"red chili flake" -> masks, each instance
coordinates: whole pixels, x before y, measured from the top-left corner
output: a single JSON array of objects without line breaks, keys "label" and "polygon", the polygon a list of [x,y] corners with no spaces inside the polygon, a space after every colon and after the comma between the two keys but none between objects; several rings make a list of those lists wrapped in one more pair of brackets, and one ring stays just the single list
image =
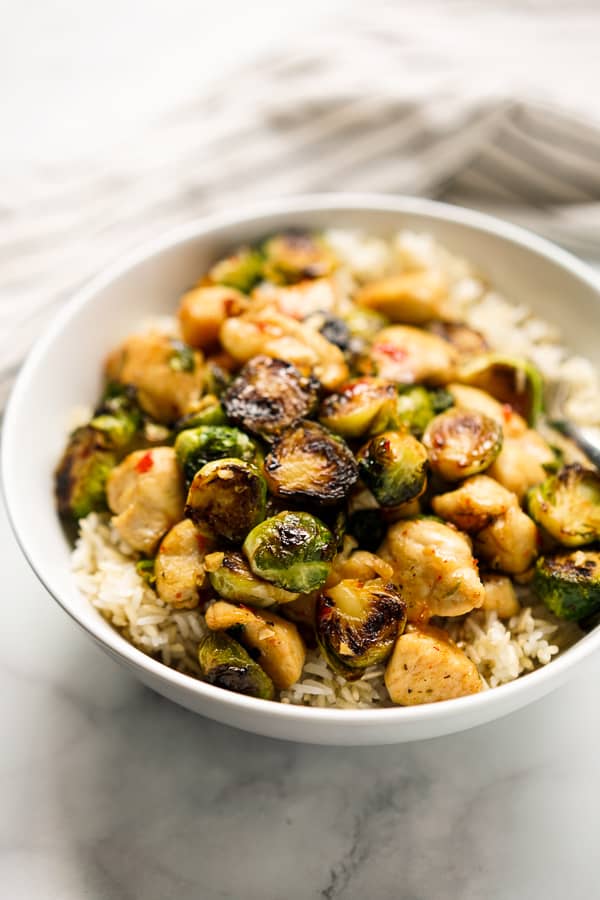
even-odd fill
[{"label": "red chili flake", "polygon": [[147,472],[152,468],[154,464],[152,455],[150,451],[146,452],[136,464],[135,468],[138,473],[143,474]]},{"label": "red chili flake", "polygon": [[505,422],[508,423],[513,416],[514,415],[514,411],[511,405],[505,402],[502,406],[502,414]]},{"label": "red chili flake", "polygon": [[391,343],[379,343],[374,346],[373,350],[388,356],[396,362],[402,362],[407,358],[408,354],[406,350]]}]

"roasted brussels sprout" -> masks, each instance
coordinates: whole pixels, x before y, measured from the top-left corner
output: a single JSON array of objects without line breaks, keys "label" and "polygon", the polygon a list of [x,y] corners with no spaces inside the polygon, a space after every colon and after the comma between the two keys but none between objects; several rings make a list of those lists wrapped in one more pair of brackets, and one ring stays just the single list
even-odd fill
[{"label": "roasted brussels sprout", "polygon": [[296,600],[300,595],[296,592],[290,592],[258,577],[251,571],[246,560],[241,554],[233,552],[213,554],[218,566],[212,569],[212,558],[207,559],[207,565],[210,583],[219,596],[227,600],[242,603],[248,603],[260,607],[267,607],[277,604],[283,604]]},{"label": "roasted brussels sprout", "polygon": [[457,372],[457,380],[465,384],[480,388],[501,402],[509,404],[512,409],[524,417],[531,426],[535,425],[543,406],[543,379],[538,369],[527,360],[496,353],[488,353],[473,358],[462,363]]},{"label": "roasted brussels sprout", "polygon": [[254,662],[246,650],[235,640],[225,633],[216,630],[205,637],[199,647],[198,657],[203,679],[208,683],[227,690],[266,700],[273,700],[275,695],[273,682],[258,663]]},{"label": "roasted brussels sprout", "polygon": [[359,341],[364,345],[370,343],[382,329],[389,325],[389,319],[380,313],[370,309],[353,306],[348,312],[344,313],[343,318],[350,332],[351,336]]},{"label": "roasted brussels sprout", "polygon": [[208,395],[199,402],[197,410],[183,417],[176,422],[174,428],[175,432],[179,432],[197,428],[201,426],[221,426],[227,424],[227,418],[221,404],[214,395]]},{"label": "roasted brussels sprout", "polygon": [[330,506],[341,502],[358,479],[358,470],[353,454],[342,439],[333,435],[315,422],[302,421],[285,430],[273,444],[270,452],[265,459],[264,469],[269,488],[278,497],[310,502]]},{"label": "roasted brussels sprout", "polygon": [[215,283],[232,287],[244,293],[250,293],[251,289],[262,279],[263,257],[259,251],[248,247],[242,247],[230,255],[216,262],[209,271],[208,276],[210,280]]},{"label": "roasted brussels sprout", "polygon": [[103,431],[86,425],[75,430],[71,436],[61,459],[55,471],[55,493],[59,514],[67,518],[76,519],[83,518],[93,511],[103,510],[107,508],[106,493],[106,484],[109,473],[117,463],[117,457],[111,448]]},{"label": "roasted brussels sprout", "polygon": [[144,417],[137,402],[136,392],[134,388],[116,383],[108,383],[102,400],[89,424],[93,428],[103,433],[111,447],[122,451],[132,443],[142,427]]},{"label": "roasted brussels sprout", "polygon": [[426,489],[427,453],[424,447],[418,440],[408,433],[396,431],[388,431],[373,438],[360,450],[357,456],[359,470],[361,477],[382,507],[395,507],[419,496]]},{"label": "roasted brussels sprout", "polygon": [[387,524],[383,518],[381,510],[377,509],[359,509],[352,514],[349,518],[347,530],[358,542],[360,548],[370,551],[375,551],[384,539],[387,528]]},{"label": "roasted brussels sprout", "polygon": [[203,388],[206,393],[202,399],[201,403],[206,401],[206,395],[212,395],[215,397],[220,398],[231,382],[232,376],[228,366],[236,364],[224,354],[222,354],[206,360],[203,375]]},{"label": "roasted brussels sprout", "polygon": [[503,435],[501,426],[494,420],[477,411],[455,407],[437,416],[428,425],[423,436],[423,443],[428,451],[431,468],[444,479],[450,481],[459,480],[483,471],[491,465],[501,450]]},{"label": "roasted brussels sprout", "polygon": [[239,429],[225,426],[210,426],[206,425],[180,432],[176,439],[174,447],[177,459],[184,473],[186,484],[189,488],[195,473],[207,463],[214,460],[226,458],[234,458],[250,463],[257,464],[261,461],[262,455],[258,445]]},{"label": "roasted brussels sprout", "polygon": [[275,359],[265,356],[256,356],[248,362],[223,396],[223,405],[229,419],[236,424],[269,440],[279,435],[287,427],[297,420],[311,414],[316,407],[319,387],[318,381],[311,376],[304,376],[292,365],[280,359]]},{"label": "roasted brussels sprout", "polygon": [[317,601],[316,614],[316,634],[319,645],[331,667],[349,680],[355,680],[361,677],[365,668],[385,661],[391,653],[396,640],[406,624],[406,606],[395,586],[380,579],[374,579],[369,581],[344,580],[322,593]]},{"label": "roasted brussels sprout", "polygon": [[266,279],[279,284],[291,284],[309,278],[316,278],[329,275],[337,266],[337,260],[332,250],[328,247],[320,236],[299,230],[291,230],[272,237],[266,241],[263,247],[265,258],[263,272]]},{"label": "roasted brussels sprout", "polygon": [[578,620],[600,611],[600,551],[591,549],[573,551],[540,558],[537,563],[532,583],[532,588],[537,597],[556,615],[566,620]]},{"label": "roasted brussels sprout", "polygon": [[198,523],[204,523],[218,535],[232,542],[241,542],[245,537],[265,516],[267,490],[265,480],[254,467],[237,458],[226,458],[212,461],[203,466],[196,474],[189,489],[185,509],[185,515]]},{"label": "roasted brussels sprout", "polygon": [[327,397],[320,406],[319,419],[330,430],[346,438],[357,438],[369,434],[375,434],[387,428],[394,415],[397,393],[395,386],[391,383],[378,378],[365,376],[365,377],[351,381],[338,392]]},{"label": "roasted brussels sprout", "polygon": [[285,511],[262,522],[249,533],[243,545],[243,551],[254,574],[290,591],[307,593],[320,587],[325,581],[336,549],[334,537],[329,529],[317,518],[305,512],[291,512]]},{"label": "roasted brussels sprout", "polygon": [[[318,329],[325,339],[339,348],[345,353],[351,353],[354,349],[353,345],[354,343],[351,331],[346,322],[341,318],[332,314],[321,314],[321,320],[318,325]],[[310,319],[307,324],[312,324]]]},{"label": "roasted brussels sprout", "polygon": [[445,312],[450,313],[450,309],[445,309],[448,305],[448,281],[441,273],[433,270],[405,272],[368,283],[357,292],[355,300],[358,304],[382,313],[393,322],[421,325],[435,318],[440,318]]},{"label": "roasted brussels sprout", "polygon": [[527,496],[528,510],[533,519],[540,525],[560,544],[574,547],[589,544],[600,539],[600,475],[597,471],[585,468],[576,463],[563,468],[556,474],[550,476],[540,484],[530,489]]}]

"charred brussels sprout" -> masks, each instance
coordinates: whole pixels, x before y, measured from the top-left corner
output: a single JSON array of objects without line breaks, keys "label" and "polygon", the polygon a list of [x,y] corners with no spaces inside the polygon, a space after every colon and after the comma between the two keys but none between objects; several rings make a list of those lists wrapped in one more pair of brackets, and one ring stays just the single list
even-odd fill
[{"label": "charred brussels sprout", "polygon": [[215,263],[209,272],[209,278],[212,282],[234,288],[244,293],[249,293],[262,277],[263,258],[260,252],[244,246],[231,255]]},{"label": "charred brussels sprout", "polygon": [[270,491],[278,497],[311,502],[324,505],[335,505],[343,500],[358,478],[358,470],[353,454],[342,439],[331,434],[317,423],[302,421],[289,428],[274,442],[270,452],[265,459],[264,469]]},{"label": "charred brussels sprout", "polygon": [[328,341],[341,349],[344,353],[348,353],[352,352],[353,346],[353,340],[351,332],[345,321],[341,318],[332,314],[326,315],[323,314],[318,330]]},{"label": "charred brussels sprout", "polygon": [[195,475],[189,490],[184,514],[197,523],[204,523],[218,535],[232,542],[241,542],[251,529],[264,519],[266,504],[266,482],[254,467],[236,458],[213,460],[203,466]]},{"label": "charred brussels sprout", "polygon": [[388,426],[394,414],[397,394],[394,384],[374,377],[365,377],[350,382],[338,392],[327,397],[320,406],[319,419],[330,430],[346,438],[358,438],[368,434],[375,434]]},{"label": "charred brussels sprout", "polygon": [[80,519],[92,512],[106,509],[106,482],[109,474],[117,462],[117,457],[111,448],[103,431],[84,425],[73,432],[55,472],[55,492],[59,514],[67,518]]},{"label": "charred brussels sprout", "polygon": [[[300,594],[296,592],[290,592],[258,577],[251,571],[246,560],[241,554],[233,552],[224,553],[218,567],[209,572],[209,580],[214,590],[224,599],[240,603],[248,603],[260,607],[267,607],[277,604],[283,604],[296,600]],[[215,553],[215,557],[222,555]],[[209,558],[207,565],[211,562]]]},{"label": "charred brussels sprout", "polygon": [[289,512],[285,511],[266,520],[254,528],[248,535],[243,546],[243,551],[254,574],[290,591],[308,593],[320,587],[325,581],[336,549],[334,535],[319,519],[305,512]]},{"label": "charred brussels sprout", "polygon": [[316,408],[319,386],[317,380],[311,376],[304,376],[292,365],[280,359],[258,356],[248,362],[223,396],[223,405],[229,419],[236,424],[269,440],[274,438],[295,421],[309,415]]},{"label": "charred brussels sprout", "polygon": [[463,363],[458,371],[456,380],[484,390],[500,402],[509,404],[513,410],[523,416],[528,422],[530,426],[534,426],[542,410],[543,404],[543,379],[538,369],[530,361],[495,353],[488,353],[473,358]]},{"label": "charred brussels sprout", "polygon": [[379,509],[364,509],[355,511],[349,518],[347,530],[358,542],[360,548],[374,552],[381,544],[386,534],[387,526]]},{"label": "charred brussels sprout", "polygon": [[532,588],[537,597],[558,617],[570,620],[579,620],[600,610],[600,550],[582,550],[578,549],[569,553],[562,553],[549,557],[543,557],[538,560],[532,584]]},{"label": "charred brussels sprout", "polygon": [[364,309],[354,305],[343,317],[352,337],[359,340],[364,344],[370,343],[378,333],[382,329],[389,325],[389,319],[385,316],[378,312],[364,308]]},{"label": "charred brussels sprout", "polygon": [[224,426],[211,426],[207,425],[181,431],[176,439],[174,448],[178,462],[184,472],[186,487],[190,485],[196,473],[208,462],[219,459],[232,458],[255,464],[261,461],[261,453],[256,443],[241,431],[236,428]]},{"label": "charred brussels sprout", "polygon": [[428,425],[423,436],[423,443],[428,451],[431,468],[444,479],[450,481],[459,480],[483,471],[491,465],[501,450],[503,437],[501,424],[480,412],[458,407],[449,410],[435,417]]},{"label": "charred brussels sprout", "polygon": [[381,506],[386,507],[394,507],[420,496],[426,488],[427,453],[422,444],[410,434],[396,431],[389,431],[375,437],[362,447],[357,456],[360,475]]},{"label": "charred brussels sprout", "polygon": [[428,389],[422,386],[415,386],[402,389],[397,398],[394,419],[396,425],[406,427],[415,436],[420,437],[431,420],[435,416],[451,407],[454,401],[451,395],[444,388],[434,389]]},{"label": "charred brussels sprout", "polygon": [[600,539],[600,473],[577,464],[573,464],[563,468],[556,474],[549,477],[540,484],[530,489],[527,498],[528,510],[533,519],[561,544],[574,547],[588,544]]},{"label": "charred brussels sprout", "polygon": [[375,579],[368,581],[344,580],[326,591],[318,598],[316,612],[316,632],[318,642],[331,667],[349,680],[355,680],[361,677],[365,668],[385,661],[391,653],[396,639],[402,632],[406,623],[406,605],[395,586],[380,579]]},{"label": "charred brussels sprout", "polygon": [[255,662],[241,645],[226,633],[215,631],[207,635],[201,643],[198,656],[203,679],[208,683],[224,689],[262,699],[270,700],[274,699],[275,693],[273,682],[260,666]]},{"label": "charred brussels sprout", "polygon": [[222,406],[215,396],[209,395],[203,399],[203,400],[196,411],[185,416],[178,420],[173,429],[178,432],[197,428],[201,426],[221,426],[227,424],[227,419]]},{"label": "charred brussels sprout", "polygon": [[333,252],[319,236],[302,231],[291,230],[274,236],[265,242],[263,249],[265,257],[264,274],[266,279],[279,284],[291,284],[309,278],[316,278],[329,275],[338,264]]}]

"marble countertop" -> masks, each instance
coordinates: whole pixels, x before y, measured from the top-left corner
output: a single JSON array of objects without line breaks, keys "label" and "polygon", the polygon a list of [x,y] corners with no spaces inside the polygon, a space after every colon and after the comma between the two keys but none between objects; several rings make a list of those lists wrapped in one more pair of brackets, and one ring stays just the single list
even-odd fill
[{"label": "marble countertop", "polygon": [[0,754],[2,813],[0,820],[0,896],[16,900],[183,900],[188,898],[246,900],[369,898],[500,900],[597,897],[597,840],[600,829],[598,746],[600,742],[599,659],[590,660],[565,687],[532,706],[492,724],[444,739],[375,749],[325,748],[274,741],[232,730],[181,709],[140,685],[82,634],[39,585],[16,546],[2,508],[0,526],[3,568],[3,634],[0,660],[2,735]]}]

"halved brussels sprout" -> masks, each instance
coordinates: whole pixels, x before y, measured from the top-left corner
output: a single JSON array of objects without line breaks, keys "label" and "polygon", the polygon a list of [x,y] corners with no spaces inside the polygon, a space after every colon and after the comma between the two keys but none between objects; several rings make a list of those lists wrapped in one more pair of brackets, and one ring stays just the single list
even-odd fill
[{"label": "halved brussels sprout", "polygon": [[263,246],[265,261],[263,270],[265,279],[281,284],[290,284],[309,278],[316,278],[329,275],[337,267],[337,260],[333,252],[319,235],[300,230],[290,230],[269,238]]},{"label": "halved brussels sprout", "polygon": [[543,408],[543,379],[538,369],[528,360],[496,353],[488,353],[463,362],[458,370],[456,380],[484,390],[500,402],[509,404],[512,409],[524,417],[530,425],[534,426]]},{"label": "halved brussels sprout", "polygon": [[503,438],[502,428],[496,421],[477,411],[455,407],[435,417],[426,428],[422,440],[428,451],[431,468],[444,479],[450,481],[459,480],[483,471],[491,465],[501,450]]},{"label": "halved brussels sprout", "polygon": [[308,593],[320,587],[326,580],[337,547],[333,534],[319,519],[307,513],[284,511],[257,525],[247,536],[243,546],[243,551],[254,574],[290,591]]},{"label": "halved brussels sprout", "polygon": [[206,360],[203,375],[203,388],[207,395],[212,395],[215,397],[220,398],[231,382],[232,376],[227,366],[232,364],[232,361],[227,358],[224,353]]},{"label": "halved brussels sprout", "polygon": [[600,473],[577,463],[564,467],[556,474],[530,489],[527,496],[528,514],[557,541],[561,544],[574,547],[589,544],[600,539]]},{"label": "halved brussels sprout", "polygon": [[427,453],[423,445],[414,437],[408,433],[396,431],[388,431],[373,438],[360,450],[357,456],[359,471],[363,480],[382,507],[394,507],[420,496],[425,489],[427,478]]},{"label": "halved brussels sprout", "polygon": [[378,378],[368,376],[351,381],[338,392],[327,397],[320,406],[319,419],[330,430],[346,438],[357,438],[369,434],[375,434],[388,426],[394,414],[397,392],[393,384]]},{"label": "halved brussels sprout", "polygon": [[246,560],[241,554],[233,552],[226,552],[222,554],[214,554],[214,558],[221,557],[217,568],[212,569],[210,557],[207,564],[210,583],[219,596],[225,599],[240,603],[249,603],[259,607],[267,607],[277,604],[283,604],[296,600],[300,595],[296,592],[290,592],[258,577],[251,571]]},{"label": "halved brussels sprout", "polygon": [[269,440],[279,435],[287,427],[297,420],[311,414],[317,405],[319,385],[315,377],[302,375],[295,366],[282,360],[258,355],[247,363],[223,396],[223,405],[229,419],[236,424]]},{"label": "halved brussels sprout", "polygon": [[77,520],[86,516],[91,512],[107,509],[106,492],[106,484],[109,473],[117,463],[117,458],[108,441],[104,432],[88,425],[76,429],[70,437],[67,446],[55,471],[55,493],[59,515]]},{"label": "halved brussels sprout", "polygon": [[344,320],[340,317],[329,313],[317,313],[305,321],[310,325],[316,324],[320,332],[326,340],[338,347],[346,354],[352,353],[354,341],[350,329]]},{"label": "halved brussels sprout", "polygon": [[208,395],[199,402],[198,407],[194,412],[188,414],[177,421],[174,426],[174,431],[179,432],[203,426],[219,426],[227,424],[227,418],[224,412],[222,405],[214,395]]},{"label": "halved brussels sprout", "polygon": [[103,433],[112,448],[122,450],[130,446],[142,428],[144,417],[137,402],[136,393],[134,388],[116,383],[108,383],[104,395],[89,424],[93,428]]},{"label": "halved brussels sprout", "polygon": [[385,536],[387,528],[387,524],[382,515],[382,511],[378,509],[358,509],[349,518],[347,530],[358,542],[360,548],[370,551],[375,551],[381,544]]},{"label": "halved brussels sprout", "polygon": [[378,578],[367,581],[345,579],[322,593],[317,601],[316,614],[316,632],[318,643],[330,666],[349,680],[355,680],[361,677],[363,670],[369,666],[384,662],[391,653],[396,639],[402,632],[406,623],[406,605],[395,585]]},{"label": "halved brussels sprout", "polygon": [[195,428],[182,431],[177,436],[174,447],[178,462],[182,469],[186,480],[186,487],[190,485],[196,473],[207,463],[214,460],[228,458],[234,458],[250,463],[259,464],[262,458],[262,454],[256,442],[238,429],[226,426],[203,425]]},{"label": "halved brussels sprout", "polygon": [[262,277],[263,258],[260,252],[254,249],[246,247],[241,247],[232,254],[216,262],[209,271],[208,276],[212,282],[234,288],[244,293],[249,293]]},{"label": "halved brussels sprout", "polygon": [[364,344],[370,343],[382,329],[389,325],[389,319],[385,316],[373,310],[358,307],[353,305],[342,317],[347,326],[353,338],[357,339]]},{"label": "halved brussels sprout", "polygon": [[185,509],[185,515],[197,523],[204,523],[218,535],[232,542],[241,542],[252,528],[262,521],[265,515],[267,490],[265,480],[254,467],[236,458],[227,458],[212,461],[203,466],[196,474],[189,489]]},{"label": "halved brussels sprout", "polygon": [[278,497],[312,502],[324,505],[335,505],[344,499],[358,479],[358,470],[353,454],[342,439],[333,435],[317,423],[302,421],[284,431],[274,443],[265,460],[264,469],[269,488]]},{"label": "halved brussels sprout", "polygon": [[453,405],[453,399],[449,392],[442,388],[434,389],[428,389],[422,386],[414,386],[402,389],[397,397],[395,412],[393,419],[396,426],[404,426],[416,436],[420,438],[431,419],[435,416],[449,408]]},{"label": "halved brussels sprout", "polygon": [[203,679],[208,683],[227,690],[267,700],[274,700],[275,690],[272,681],[259,664],[255,662],[240,644],[224,632],[216,631],[206,635],[199,648],[198,657]]},{"label": "halved brussels sprout", "polygon": [[578,550],[540,558],[537,563],[532,583],[532,588],[537,597],[558,617],[569,620],[579,620],[600,610],[600,550]]}]

